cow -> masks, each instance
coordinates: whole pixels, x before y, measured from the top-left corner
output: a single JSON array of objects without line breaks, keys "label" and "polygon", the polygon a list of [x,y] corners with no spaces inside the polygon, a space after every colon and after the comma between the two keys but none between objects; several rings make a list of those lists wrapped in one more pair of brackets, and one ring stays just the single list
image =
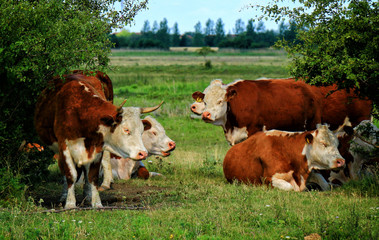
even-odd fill
[{"label": "cow", "polygon": [[[109,189],[112,181],[112,176],[117,179],[121,179],[128,180],[134,175],[144,179],[148,179],[152,175],[156,175],[153,173],[149,173],[149,172],[141,161],[134,161],[129,158],[122,158],[117,156],[111,153],[109,158],[103,158],[102,164],[104,175],[104,179],[100,189]],[[146,116],[142,121],[149,122],[150,127],[143,132],[142,137],[143,143],[147,150],[149,155],[159,155],[165,157],[169,156],[171,152],[175,149],[176,145],[174,141],[167,136],[163,127],[157,120],[150,116]]]},{"label": "cow", "polygon": [[191,105],[191,110],[196,113],[202,115],[202,119],[206,122],[223,127],[226,139],[231,145],[233,145],[244,140],[261,129],[265,125],[267,129],[278,129],[288,131],[295,131],[314,130],[317,123],[326,123],[330,124],[333,130],[342,125],[345,119],[349,118],[354,126],[363,120],[370,118],[372,103],[367,100],[358,99],[351,90],[350,94],[345,90],[336,91],[336,86],[318,87],[309,85],[302,81],[296,81],[293,79],[266,79],[257,81],[245,80],[238,80],[227,85],[223,84],[221,80],[214,80],[206,89],[206,94],[200,92],[196,92],[191,96],[198,102]]},{"label": "cow", "polygon": [[335,186],[340,186],[351,180],[360,180],[363,176],[371,174],[370,171],[370,165],[378,164],[379,160],[378,151],[379,129],[371,122],[367,120],[363,120],[359,125],[354,128],[354,133],[349,135],[350,134],[344,134],[338,138],[349,143],[348,144],[340,146],[345,147],[342,151],[346,151],[350,156],[349,161],[346,161],[346,167],[342,170],[329,172],[329,175],[325,175],[325,177],[329,182]]},{"label": "cow", "polygon": [[212,81],[203,99],[205,107],[202,118],[205,122],[223,127],[226,139],[231,145],[238,143],[244,140],[249,136],[261,130],[265,125],[267,129],[278,129],[288,131],[301,131],[307,129],[315,129],[317,123],[319,123],[321,118],[321,99],[312,91],[311,86],[299,81],[297,82],[286,79],[277,79],[273,80],[261,80],[257,81],[239,80],[225,86],[221,81]]},{"label": "cow", "polygon": [[312,131],[298,132],[289,132],[276,130],[262,131],[256,133],[246,140],[231,147],[224,158],[223,167],[224,175],[227,181],[231,183],[235,181],[239,181],[248,184],[252,184],[259,185],[264,184],[284,190],[302,191],[306,189],[306,181],[312,169],[338,169],[344,166],[345,161],[337,149],[338,145],[338,139],[329,129],[327,125],[317,125],[317,129]]},{"label": "cow", "polygon": [[140,119],[140,114],[150,112],[159,108],[161,104],[152,108],[122,107],[125,101],[118,107],[107,100],[103,91],[98,91],[99,87],[94,85],[102,83],[94,76],[86,76],[82,74],[70,74],[59,80],[52,82],[53,86],[44,89],[37,101],[34,120],[36,130],[41,140],[55,152],[59,154],[58,164],[62,174],[66,177],[68,189],[65,208],[76,208],[75,189],[75,183],[82,168],[90,185],[92,207],[102,207],[97,185],[100,163],[104,149],[123,158],[129,157],[136,160],[141,160],[147,158],[147,151],[142,142],[143,123]]}]

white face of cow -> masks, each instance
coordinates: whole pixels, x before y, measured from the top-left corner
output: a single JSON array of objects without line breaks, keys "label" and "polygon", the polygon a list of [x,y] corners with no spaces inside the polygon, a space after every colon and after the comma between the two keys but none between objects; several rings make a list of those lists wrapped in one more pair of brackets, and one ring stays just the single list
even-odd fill
[{"label": "white face of cow", "polygon": [[303,155],[306,155],[307,160],[309,169],[332,169],[344,167],[345,161],[341,155],[338,150],[338,145],[339,143],[337,137],[330,131],[326,125],[319,125],[313,133],[306,136],[306,140],[307,142],[303,150]]},{"label": "white face of cow", "polygon": [[169,156],[170,155],[170,151],[174,150],[176,145],[174,141],[172,140],[166,135],[165,130],[161,124],[153,118],[150,116],[148,116],[144,118],[144,120],[150,122],[151,128],[147,130],[144,131],[142,135],[143,142],[145,146],[149,153],[150,154],[165,156]]},{"label": "white face of cow", "polygon": [[104,150],[107,150],[121,157],[126,158],[131,158],[134,160],[144,160],[147,156],[147,151],[142,141],[142,135],[144,128],[142,121],[140,119],[140,115],[141,109],[134,107],[128,107],[123,109],[121,116],[122,118],[121,122],[111,132],[111,127],[100,125],[99,133],[100,132],[104,135]]},{"label": "white face of cow", "polygon": [[195,101],[191,106],[191,111],[196,114],[201,116],[205,109],[205,105],[204,100],[205,95],[208,91],[211,86],[212,85],[217,83],[218,84],[222,84],[222,80],[220,79],[216,79],[211,82],[211,85],[206,88],[205,89],[203,92],[199,92],[199,91],[193,93],[192,96],[193,97]]},{"label": "white face of cow", "polygon": [[221,125],[221,126],[225,125],[226,119],[227,107],[226,94],[226,90],[227,86],[222,84],[222,82],[217,80],[211,82],[211,84],[208,88],[207,92],[204,98],[204,102],[205,106],[204,110],[202,114],[202,119],[206,122],[211,123],[215,125]]}]

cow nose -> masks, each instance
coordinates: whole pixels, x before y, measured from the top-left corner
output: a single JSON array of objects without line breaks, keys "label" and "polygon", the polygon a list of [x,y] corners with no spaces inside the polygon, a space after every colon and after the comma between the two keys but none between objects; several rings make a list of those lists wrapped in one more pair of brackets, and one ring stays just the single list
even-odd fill
[{"label": "cow nose", "polygon": [[191,110],[192,112],[196,112],[196,105],[194,104],[191,105]]},{"label": "cow nose", "polygon": [[338,167],[343,167],[345,164],[345,160],[343,159],[338,159],[336,160],[337,166]]},{"label": "cow nose", "polygon": [[168,143],[169,147],[170,150],[174,149],[176,146],[175,142],[173,141],[172,141]]},{"label": "cow nose", "polygon": [[140,151],[139,153],[138,151],[137,158],[139,160],[141,160],[146,159],[148,154],[146,154],[148,153],[144,151]]},{"label": "cow nose", "polygon": [[210,113],[206,111],[206,113],[205,111],[202,115],[202,119],[206,119],[210,120],[211,118],[211,113]]}]

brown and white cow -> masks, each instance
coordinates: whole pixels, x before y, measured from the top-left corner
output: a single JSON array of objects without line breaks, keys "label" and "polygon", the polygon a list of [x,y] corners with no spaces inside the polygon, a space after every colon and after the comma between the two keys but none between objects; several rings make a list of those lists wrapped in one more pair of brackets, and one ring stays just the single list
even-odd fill
[{"label": "brown and white cow", "polygon": [[306,181],[312,169],[334,169],[344,167],[345,161],[337,149],[338,145],[337,137],[330,131],[326,125],[318,125],[316,130],[304,132],[289,132],[274,130],[256,133],[243,142],[235,145],[228,151],[225,157],[223,165],[224,175],[228,182],[232,182],[236,180],[249,184],[249,183],[258,185],[265,184],[284,190],[303,191],[306,187]]},{"label": "brown and white cow", "polygon": [[364,176],[370,174],[370,165],[376,165],[379,161],[378,148],[379,130],[372,122],[365,120],[355,127],[353,134],[344,134],[339,136],[340,142],[343,141],[347,142],[347,144],[339,144],[344,149],[340,150],[340,151],[343,156],[346,155],[350,157],[346,158],[346,165],[344,169],[337,171],[332,171],[328,174],[324,174],[326,179],[333,185],[342,185],[351,180],[359,180]]},{"label": "brown and white cow", "polygon": [[99,87],[93,86],[99,82],[95,76],[85,76],[81,74],[71,74],[64,77],[66,81],[56,80],[56,87],[48,87],[41,94],[37,102],[34,121],[36,129],[42,141],[46,143],[55,153],[59,153],[58,166],[67,179],[68,189],[65,208],[76,208],[76,202],[74,188],[78,175],[77,169],[84,168],[85,175],[90,184],[92,198],[91,203],[93,207],[102,207],[101,201],[97,189],[97,184],[101,159],[104,149],[124,158],[128,157],[139,160],[146,159],[147,151],[142,142],[142,134],[144,127],[139,114],[156,110],[161,105],[151,108],[142,108],[132,107],[124,108],[115,106],[107,100],[103,91],[98,91]]},{"label": "brown and white cow", "polygon": [[206,122],[223,127],[226,139],[231,145],[233,145],[244,140],[249,136],[261,130],[265,125],[267,129],[277,129],[289,131],[301,131],[305,129],[315,129],[317,123],[319,123],[321,118],[321,101],[318,96],[314,93],[309,85],[302,82],[297,82],[286,79],[277,79],[273,80],[261,80],[255,81],[241,80],[225,85],[220,81],[212,81],[204,97],[205,108],[201,118]]},{"label": "brown and white cow", "polygon": [[268,80],[239,80],[226,85],[222,84],[221,80],[212,81],[210,85],[206,89],[206,94],[199,92],[193,93],[193,98],[198,102],[195,108],[193,104],[191,110],[198,114],[201,113],[204,121],[215,125],[219,125],[223,127],[226,139],[232,145],[242,141],[261,129],[265,125],[267,129],[277,129],[289,131],[293,131],[314,130],[317,123],[328,123],[334,129],[343,124],[346,117],[348,117],[354,126],[364,119],[369,119],[372,106],[370,101],[358,99],[354,92],[348,93],[344,90],[335,91],[337,86],[321,87],[311,86],[301,81],[296,81],[293,79],[270,79]]},{"label": "brown and white cow", "polygon": [[[149,173],[149,172],[141,161],[134,161],[129,158],[122,158],[115,155],[111,153],[110,158],[103,158],[102,165],[104,174],[104,178],[103,182],[101,186],[104,189],[109,189],[112,181],[112,174],[115,179],[120,179],[129,180],[136,172],[139,178],[148,179],[153,173]],[[145,122],[149,122],[150,128],[146,128],[142,135],[143,143],[147,150],[149,155],[159,155],[164,157],[169,156],[171,152],[175,149],[176,145],[174,141],[169,138],[166,134],[165,130],[161,124],[157,120],[150,116],[146,116],[142,121]]]}]

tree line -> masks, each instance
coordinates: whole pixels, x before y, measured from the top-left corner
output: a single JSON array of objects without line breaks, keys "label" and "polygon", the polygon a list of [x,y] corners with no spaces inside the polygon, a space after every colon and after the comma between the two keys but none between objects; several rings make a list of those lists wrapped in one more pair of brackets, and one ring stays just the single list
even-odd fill
[{"label": "tree line", "polygon": [[200,21],[194,25],[194,31],[186,32],[180,35],[179,27],[177,22],[170,28],[165,17],[159,24],[155,20],[151,27],[149,20],[145,21],[140,33],[132,33],[126,30],[110,35],[110,39],[114,44],[114,48],[154,48],[167,49],[170,47],[198,47],[202,46],[245,49],[258,48],[265,48],[273,46],[278,39],[283,39],[289,42],[296,42],[296,25],[292,22],[286,23],[283,21],[280,23],[277,31],[266,29],[263,20],[256,23],[251,19],[246,23],[241,19],[236,20],[232,33],[225,33],[224,24],[221,17],[215,22],[209,18],[203,27]]}]

